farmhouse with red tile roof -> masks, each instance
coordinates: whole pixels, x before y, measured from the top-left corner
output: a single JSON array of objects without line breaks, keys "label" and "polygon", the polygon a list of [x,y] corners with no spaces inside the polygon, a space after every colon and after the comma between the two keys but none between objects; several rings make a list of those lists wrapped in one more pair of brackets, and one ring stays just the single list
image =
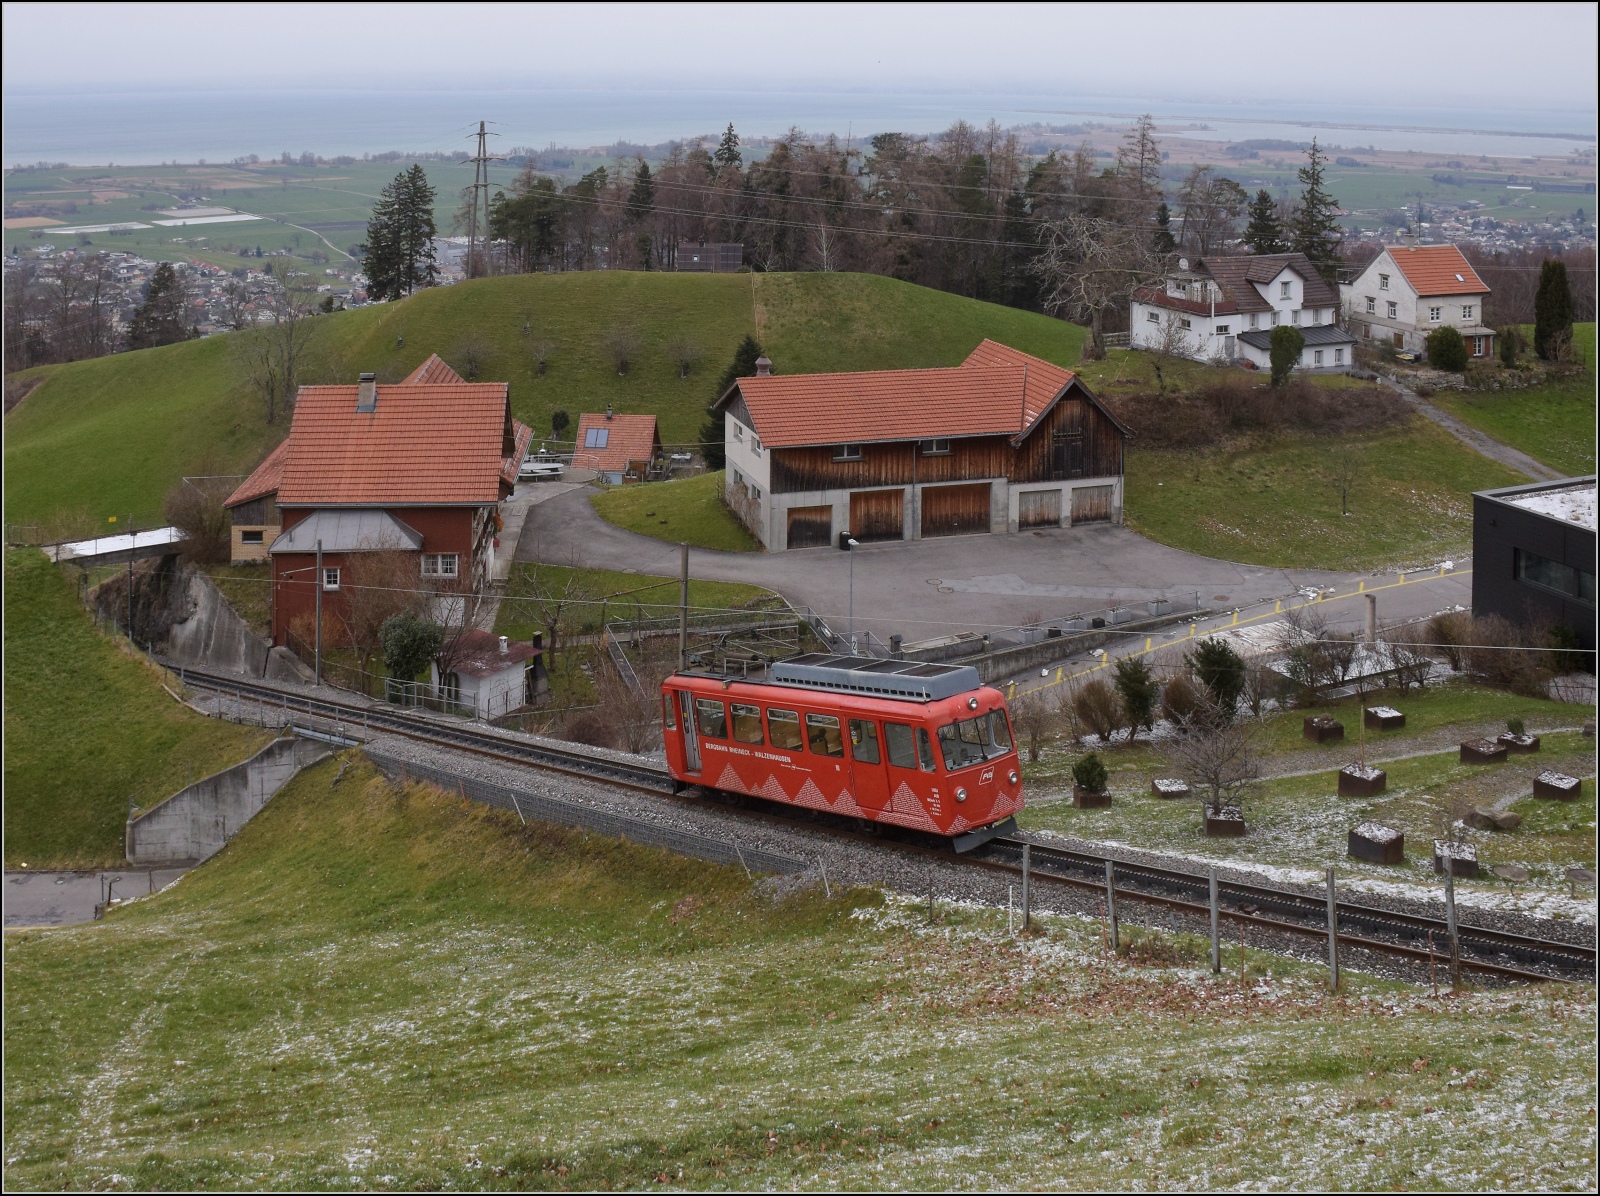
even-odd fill
[{"label": "farmhouse with red tile roof", "polygon": [[724,416],[728,503],[769,550],[836,544],[845,532],[858,541],[891,541],[1121,521],[1124,430],[1070,370],[986,339],[956,368],[774,376],[770,360],[760,359],[757,376],[739,379],[717,402]]},{"label": "farmhouse with red tile roof", "polygon": [[[400,383],[380,386],[372,374],[363,374],[356,384],[300,387],[288,436],[225,502],[233,522],[234,560],[269,559],[273,575],[272,620],[274,642],[282,643],[292,620],[315,611],[317,584],[322,587],[325,625],[339,618],[341,574],[350,555],[389,549],[417,555],[417,586],[453,592],[480,592],[493,564],[497,505],[511,493],[532,431],[512,417],[505,383],[467,383],[434,355]],[[318,542],[322,555],[322,576],[315,577]]]},{"label": "farmhouse with red tile roof", "polygon": [[1386,247],[1353,282],[1340,287],[1349,327],[1363,339],[1381,341],[1398,349],[1424,353],[1428,334],[1438,327],[1454,326],[1464,338],[1470,358],[1493,357],[1495,332],[1484,323],[1484,303],[1490,291],[1455,245],[1422,246],[1407,244]]}]

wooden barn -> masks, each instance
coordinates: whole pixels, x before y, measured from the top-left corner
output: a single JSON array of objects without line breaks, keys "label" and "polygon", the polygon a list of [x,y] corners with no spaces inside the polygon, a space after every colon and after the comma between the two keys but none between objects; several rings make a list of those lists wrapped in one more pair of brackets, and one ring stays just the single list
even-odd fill
[{"label": "wooden barn", "polygon": [[846,532],[860,541],[902,540],[1122,522],[1125,430],[1071,371],[986,339],[955,368],[777,376],[763,357],[756,376],[739,380],[717,402],[724,417],[728,503],[770,551],[833,544]]}]

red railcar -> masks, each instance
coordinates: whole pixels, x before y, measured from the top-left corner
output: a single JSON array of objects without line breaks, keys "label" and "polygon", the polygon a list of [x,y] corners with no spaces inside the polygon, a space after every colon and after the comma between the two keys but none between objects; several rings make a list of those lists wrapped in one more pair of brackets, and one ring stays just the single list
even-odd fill
[{"label": "red railcar", "polygon": [[982,684],[973,667],[810,654],[772,665],[767,679],[758,681],[684,672],[667,677],[662,687],[663,739],[670,772],[677,781],[948,837],[960,852],[1015,828],[1011,817],[1023,807],[1019,762],[1002,694]]}]

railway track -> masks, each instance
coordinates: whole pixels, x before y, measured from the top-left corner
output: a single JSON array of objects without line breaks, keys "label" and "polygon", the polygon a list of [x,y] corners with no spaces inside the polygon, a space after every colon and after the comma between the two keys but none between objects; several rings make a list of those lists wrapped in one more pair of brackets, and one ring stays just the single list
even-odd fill
[{"label": "railway track", "polygon": [[[411,711],[305,694],[260,681],[167,663],[186,685],[234,695],[245,715],[253,698],[263,713],[274,711],[302,732],[360,742],[379,731],[589,780],[597,780],[662,797],[678,795],[666,768],[617,760],[598,752],[527,741],[471,727],[446,723]],[[1029,843],[1030,873],[1037,880],[1105,893],[1106,861],[1113,860],[1116,900],[1141,902],[1192,915],[1209,916],[1209,881],[1206,875],[1142,863],[1128,863],[1092,852]],[[1596,948],[1459,923],[1457,931],[1463,969],[1519,981],[1582,980],[1595,976]],[[1340,944],[1417,961],[1448,960],[1446,920],[1339,900],[1336,905]],[[1220,917],[1265,931],[1327,940],[1326,898],[1269,885],[1219,879]],[[964,857],[886,837],[859,835],[842,818],[837,826],[807,819],[804,825],[1009,873],[1021,873],[1024,841],[1016,837],[996,838]],[[745,810],[740,813],[794,825],[797,819],[773,811]]]}]

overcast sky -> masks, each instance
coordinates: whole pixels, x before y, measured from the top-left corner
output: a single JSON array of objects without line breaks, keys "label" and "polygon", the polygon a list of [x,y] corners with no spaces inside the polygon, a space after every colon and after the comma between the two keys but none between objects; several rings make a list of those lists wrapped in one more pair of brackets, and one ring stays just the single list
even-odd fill
[{"label": "overcast sky", "polygon": [[1298,108],[1322,96],[1341,104],[1437,109],[1568,109],[1585,128],[1595,108],[1597,24],[1594,4],[1522,4],[1500,7],[1383,4],[1165,5],[1161,4],[681,5],[495,4],[7,4],[3,7],[5,88],[46,89],[129,85],[258,88],[301,83],[450,90],[549,84],[793,89],[860,88],[1049,93],[1208,103],[1283,103]]}]

